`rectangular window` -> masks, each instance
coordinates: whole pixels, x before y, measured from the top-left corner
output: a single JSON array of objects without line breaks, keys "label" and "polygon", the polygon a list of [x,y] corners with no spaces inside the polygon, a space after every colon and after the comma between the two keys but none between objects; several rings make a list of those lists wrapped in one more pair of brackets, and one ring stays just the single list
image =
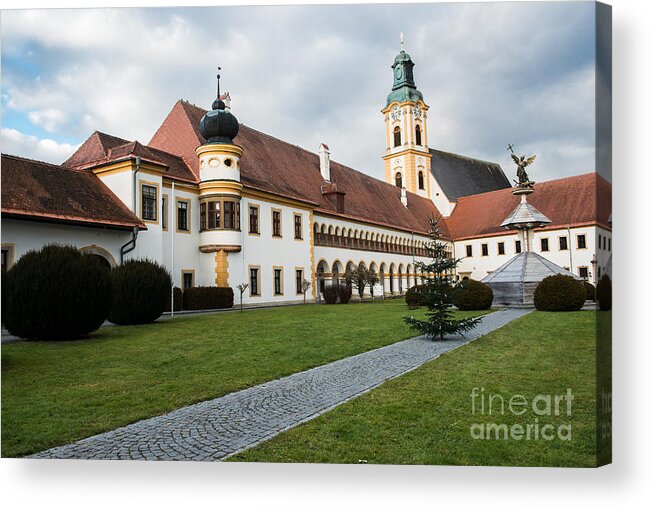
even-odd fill
[{"label": "rectangular window", "polygon": [[548,238],[541,238],[540,244],[541,246],[541,251],[545,252],[548,251],[549,251],[549,242]]},{"label": "rectangular window", "polygon": [[559,238],[559,250],[567,250],[568,248],[568,244],[567,237],[563,236]]},{"label": "rectangular window", "polygon": [[602,236],[600,233],[598,236],[598,249],[602,249]]},{"label": "rectangular window", "polygon": [[2,272],[6,272],[12,267],[13,261],[14,249],[13,245],[7,245],[2,247],[1,253],[2,255],[2,262],[1,266]]},{"label": "rectangular window", "polygon": [[182,279],[183,289],[186,289],[194,287],[194,272],[190,271],[183,271],[182,274]]},{"label": "rectangular window", "polygon": [[259,288],[259,268],[255,267],[256,268],[250,268],[249,284],[250,292],[250,296],[256,296],[260,295]]},{"label": "rectangular window", "polygon": [[283,294],[283,290],[282,275],[283,271],[282,268],[274,268],[274,295],[281,295]]},{"label": "rectangular window", "polygon": [[162,195],[164,196],[161,196],[161,222],[163,230],[167,230],[168,226],[167,221],[167,196]]},{"label": "rectangular window", "polygon": [[224,229],[236,229],[236,211],[235,202],[231,201],[224,201],[223,205],[224,207]]},{"label": "rectangular window", "polygon": [[466,257],[471,257],[473,256],[473,252],[472,245],[466,245]]},{"label": "rectangular window", "polygon": [[521,253],[522,251],[522,247],[521,240],[516,240],[515,243],[515,252],[517,253]]},{"label": "rectangular window", "polygon": [[608,238],[608,251],[611,251],[611,238]]},{"label": "rectangular window", "polygon": [[294,214],[295,239],[303,239],[302,228],[302,215],[298,214]]},{"label": "rectangular window", "polygon": [[249,206],[249,234],[259,234],[259,208],[256,206]]},{"label": "rectangular window", "polygon": [[303,292],[303,270],[301,269],[296,269],[295,279],[296,283],[296,294],[302,294]]},{"label": "rectangular window", "polygon": [[204,203],[200,203],[200,231],[202,231],[206,230],[207,212],[207,205],[204,201]]},{"label": "rectangular window", "polygon": [[499,242],[498,245],[498,255],[505,255],[505,246],[504,242]]},{"label": "rectangular window", "polygon": [[189,203],[186,201],[177,200],[177,230],[182,231],[189,231]]},{"label": "rectangular window", "polygon": [[483,256],[488,256],[488,245],[487,243],[483,243],[482,245],[481,243],[482,255]]},{"label": "rectangular window", "polygon": [[281,211],[279,210],[272,210],[272,235],[275,237],[281,237]]},{"label": "rectangular window", "polygon": [[580,249],[585,249],[586,247],[586,235],[584,234],[581,234],[577,235],[577,248]]},{"label": "rectangular window", "polygon": [[153,221],[157,220],[157,203],[156,205],[157,197],[157,188],[154,186],[146,185],[142,185],[141,189],[142,211],[142,219],[145,220]]},{"label": "rectangular window", "polygon": [[579,267],[579,277],[586,279],[588,278],[588,268],[586,267]]}]

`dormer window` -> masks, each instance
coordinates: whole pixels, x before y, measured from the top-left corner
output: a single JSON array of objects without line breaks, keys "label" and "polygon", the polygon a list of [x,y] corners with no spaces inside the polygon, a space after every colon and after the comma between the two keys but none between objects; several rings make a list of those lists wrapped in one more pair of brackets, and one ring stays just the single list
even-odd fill
[{"label": "dormer window", "polygon": [[420,125],[416,125],[415,130],[415,139],[416,145],[421,146],[422,144],[421,128]]},{"label": "dormer window", "polygon": [[402,188],[402,176],[400,172],[397,172],[395,178],[395,183],[398,188]]},{"label": "dormer window", "polygon": [[401,132],[400,127],[395,127],[393,135],[394,135],[394,147],[402,146],[401,145]]}]

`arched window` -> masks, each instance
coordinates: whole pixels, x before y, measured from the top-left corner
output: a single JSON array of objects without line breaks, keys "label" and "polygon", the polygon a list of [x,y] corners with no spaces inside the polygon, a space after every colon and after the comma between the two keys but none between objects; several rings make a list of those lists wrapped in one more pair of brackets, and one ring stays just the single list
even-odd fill
[{"label": "arched window", "polygon": [[397,172],[395,176],[395,183],[398,188],[402,188],[402,176],[400,172]]},{"label": "arched window", "polygon": [[424,178],[423,171],[419,171],[418,176],[418,187],[420,190],[424,190]]},{"label": "arched window", "polygon": [[401,132],[400,127],[395,127],[393,135],[394,135],[394,147],[402,146],[401,145]]},{"label": "arched window", "polygon": [[422,146],[421,135],[421,129],[420,125],[417,125],[415,128],[415,133],[416,145],[420,146],[421,144]]}]

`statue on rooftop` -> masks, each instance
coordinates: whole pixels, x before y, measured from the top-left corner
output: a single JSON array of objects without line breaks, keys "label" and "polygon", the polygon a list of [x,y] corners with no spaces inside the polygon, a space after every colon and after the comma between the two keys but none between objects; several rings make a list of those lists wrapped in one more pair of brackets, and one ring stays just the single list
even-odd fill
[{"label": "statue on rooftop", "polygon": [[532,189],[535,182],[530,180],[525,168],[533,163],[536,158],[536,154],[530,157],[522,156],[518,157],[513,150],[514,146],[512,144],[508,144],[508,149],[511,153],[511,157],[518,168],[517,173],[518,180],[516,181],[517,187],[524,189]]}]

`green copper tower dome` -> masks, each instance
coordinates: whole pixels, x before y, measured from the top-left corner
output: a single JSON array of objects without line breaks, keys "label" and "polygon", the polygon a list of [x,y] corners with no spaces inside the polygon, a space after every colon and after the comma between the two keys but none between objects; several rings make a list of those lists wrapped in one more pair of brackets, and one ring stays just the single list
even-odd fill
[{"label": "green copper tower dome", "polygon": [[398,102],[423,100],[423,95],[416,87],[414,79],[413,70],[414,64],[409,54],[404,51],[404,47],[402,47],[404,43],[401,36],[401,50],[395,58],[392,66],[394,79],[391,93],[387,96],[387,106],[392,102]]},{"label": "green copper tower dome", "polygon": [[220,75],[218,74],[217,98],[212,105],[212,110],[207,112],[200,121],[199,125],[199,129],[207,144],[232,144],[239,130],[239,124],[236,118],[226,106],[223,100],[221,100],[219,83]]}]

